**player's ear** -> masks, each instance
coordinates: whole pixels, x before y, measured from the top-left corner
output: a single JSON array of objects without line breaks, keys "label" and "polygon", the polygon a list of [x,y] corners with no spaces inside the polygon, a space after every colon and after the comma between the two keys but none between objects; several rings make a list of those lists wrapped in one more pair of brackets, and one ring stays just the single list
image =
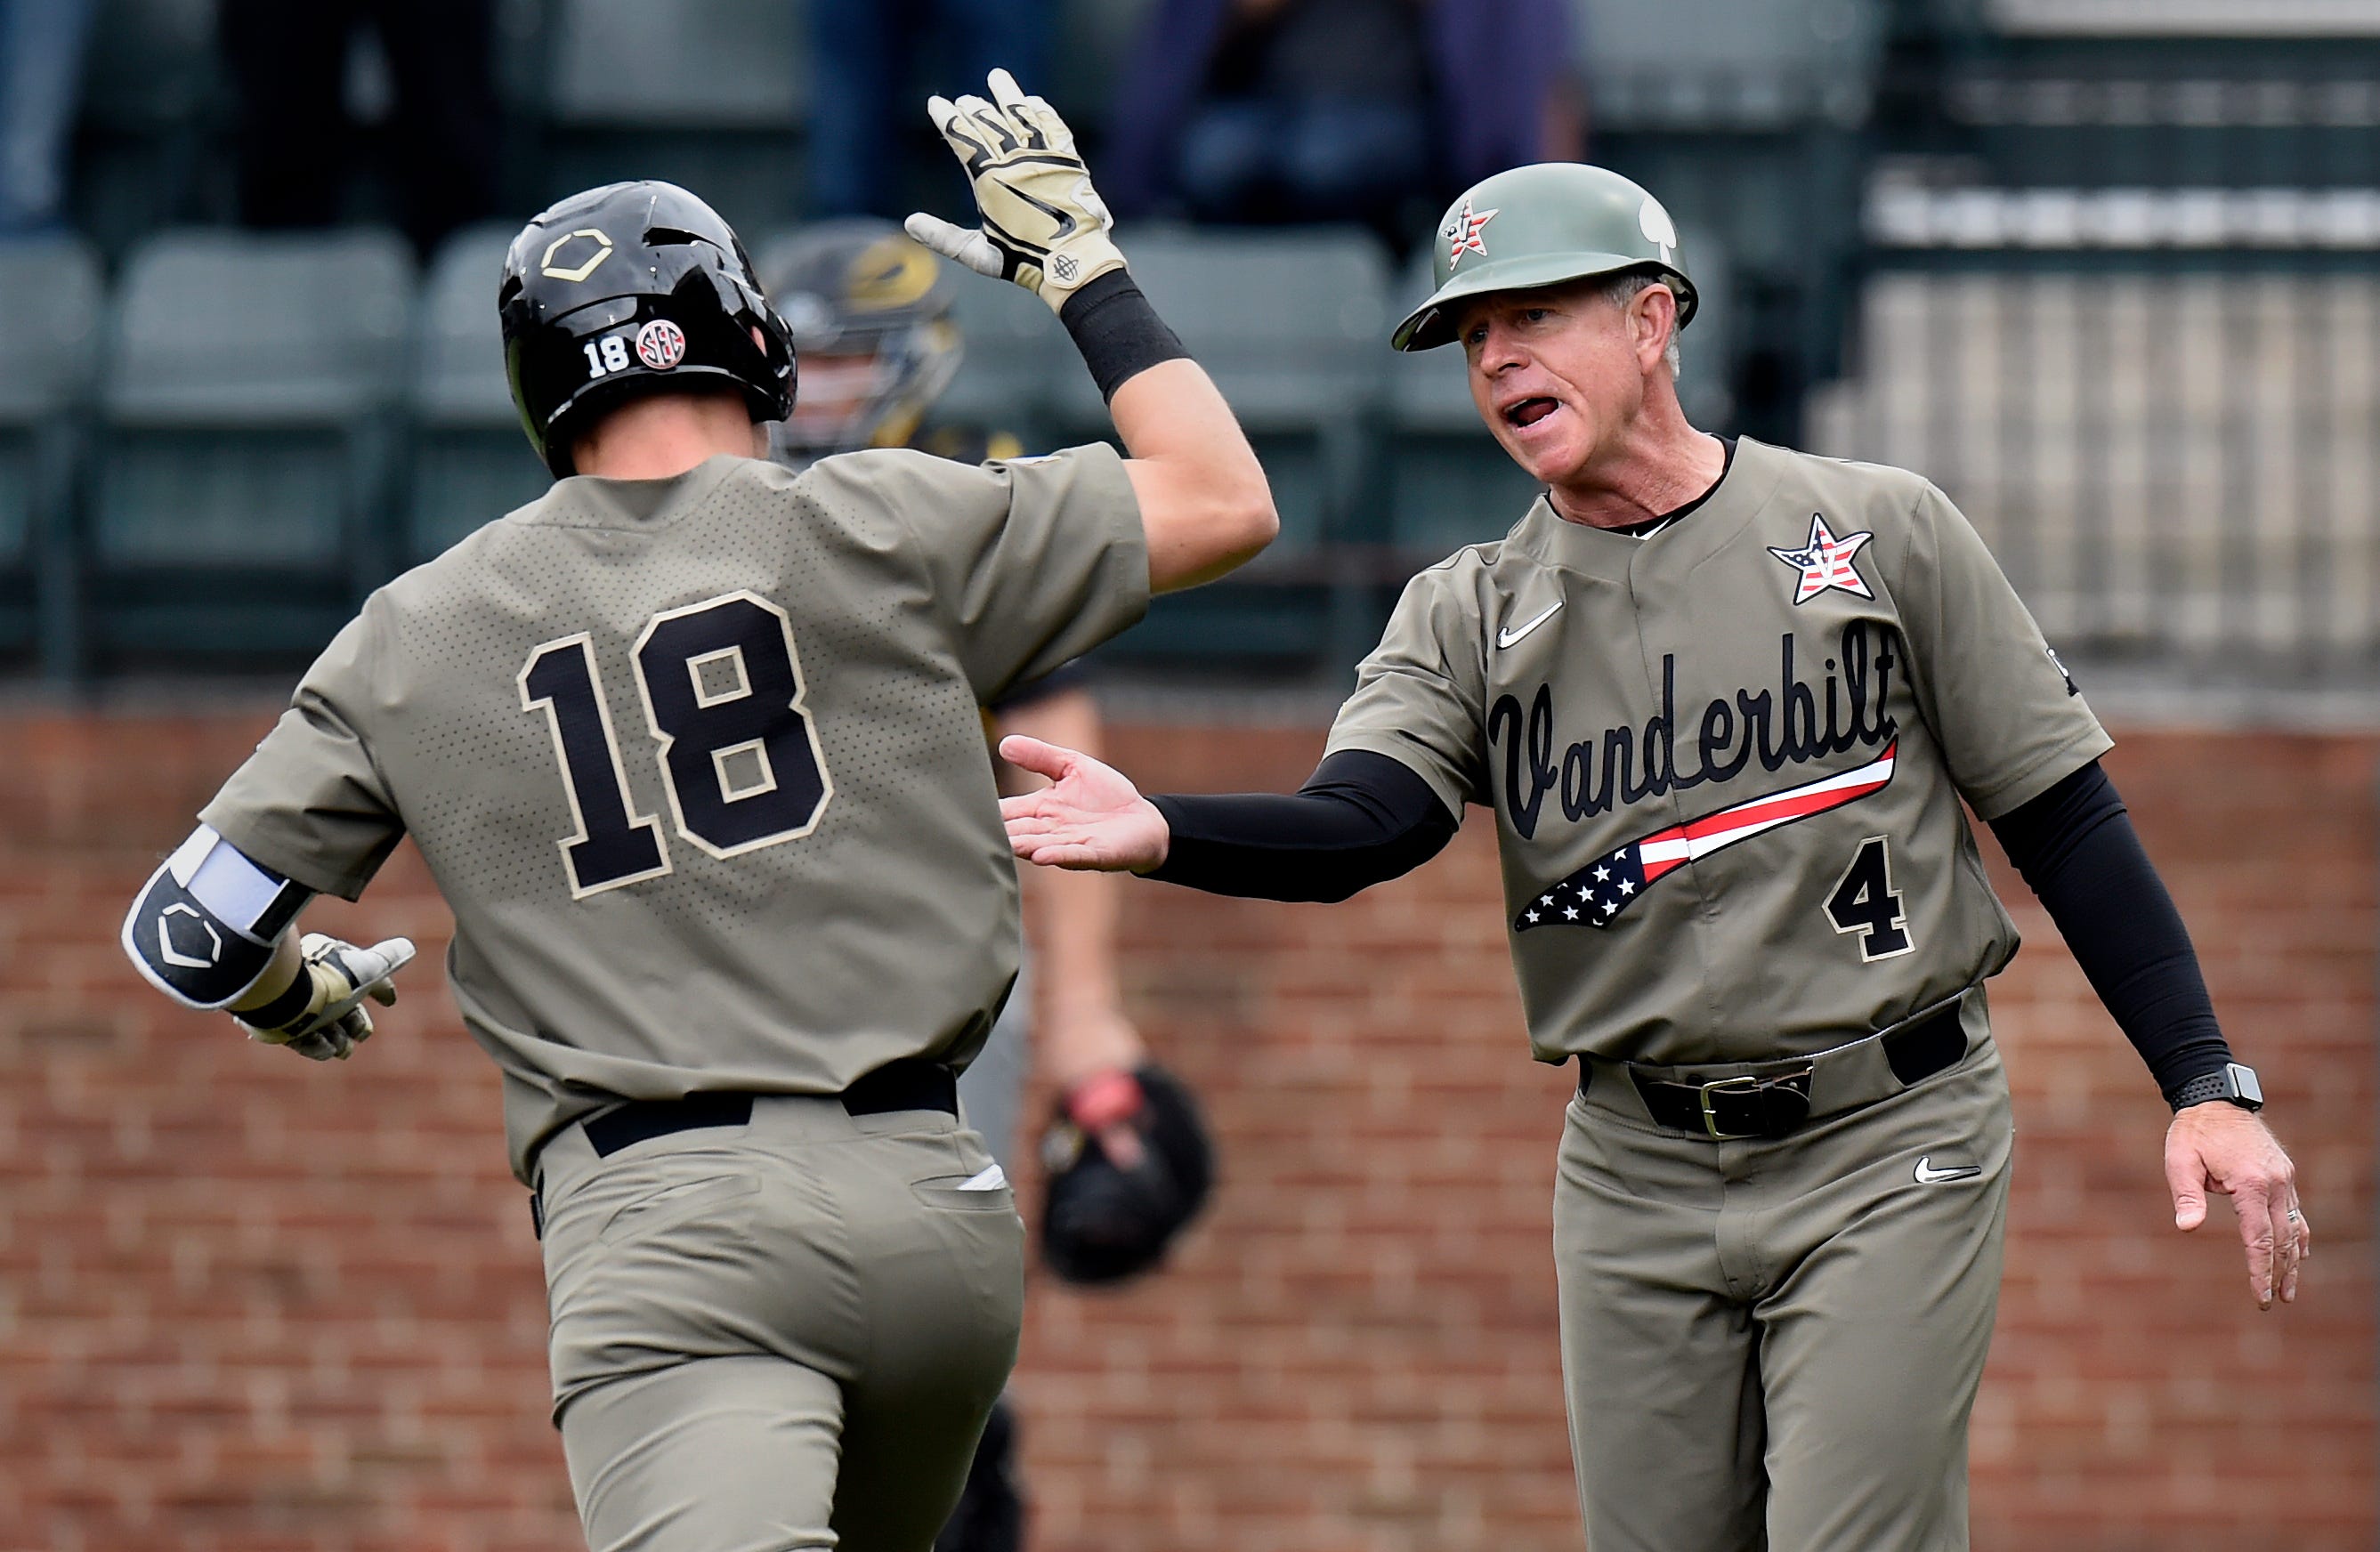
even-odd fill
[{"label": "player's ear", "polygon": [[1632,300],[1629,312],[1633,346],[1643,370],[1649,373],[1663,358],[1677,325],[1677,297],[1666,284],[1658,282],[1642,289]]}]

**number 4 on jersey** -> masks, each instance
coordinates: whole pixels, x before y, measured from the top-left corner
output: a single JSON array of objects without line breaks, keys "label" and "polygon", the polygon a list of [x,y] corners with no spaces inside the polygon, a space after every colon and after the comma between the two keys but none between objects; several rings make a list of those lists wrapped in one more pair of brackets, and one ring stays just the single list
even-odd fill
[{"label": "number 4 on jersey", "polygon": [[[638,637],[632,661],[678,836],[720,859],[807,836],[815,828],[832,794],[812,720],[803,709],[804,688],[789,621],[782,610],[746,590],[654,615]],[[601,697],[591,636],[583,632],[537,647],[518,675],[523,709],[547,714],[576,829],[559,842],[575,899],[667,873],[673,869],[657,818],[637,815],[609,709]]]},{"label": "number 4 on jersey", "polygon": [[1863,962],[1873,962],[1907,953],[1914,945],[1906,928],[1901,896],[1893,890],[1888,840],[1879,836],[1865,839],[1825,904],[1826,911],[1837,933],[1857,933]]}]

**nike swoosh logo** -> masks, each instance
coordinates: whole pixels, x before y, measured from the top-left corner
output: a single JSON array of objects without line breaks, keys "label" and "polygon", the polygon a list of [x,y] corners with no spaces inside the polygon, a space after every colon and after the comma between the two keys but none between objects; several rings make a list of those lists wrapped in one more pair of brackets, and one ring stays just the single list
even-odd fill
[{"label": "nike swoosh logo", "polygon": [[1509,649],[1535,630],[1562,607],[1562,602],[1558,600],[1534,618],[1516,628],[1503,628],[1498,634],[1497,644],[1500,649]]},{"label": "nike swoosh logo", "polygon": [[1983,1172],[1980,1166],[1959,1166],[1937,1170],[1932,1169],[1930,1156],[1921,1158],[1915,1166],[1913,1175],[1915,1182],[1921,1184],[1934,1184],[1976,1177]]}]

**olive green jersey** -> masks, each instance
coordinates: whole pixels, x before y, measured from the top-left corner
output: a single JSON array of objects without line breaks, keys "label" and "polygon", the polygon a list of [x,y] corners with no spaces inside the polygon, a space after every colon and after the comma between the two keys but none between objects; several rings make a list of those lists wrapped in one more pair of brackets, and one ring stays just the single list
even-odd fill
[{"label": "olive green jersey", "polygon": [[963,1065],[978,1047],[1016,972],[1017,890],[977,708],[1125,629],[1146,611],[1149,576],[1138,508],[1119,455],[1098,445],[1037,458],[969,466],[902,450],[829,457],[801,473],[721,455],[675,479],[642,482],[575,478],[377,592],[310,669],[281,721],[202,816],[249,856],[316,890],[355,898],[404,833],[414,837],[456,920],[449,975],[468,1025],[503,1068],[515,1170],[560,1125],[614,1098],[664,1098],[706,1089],[829,1094],[892,1060],[925,1056]]},{"label": "olive green jersey", "polygon": [[1938,490],[1905,471],[1819,458],[1742,440],[1721,482],[1699,508],[1645,540],[1563,522],[1542,498],[1500,542],[1469,547],[1414,579],[1331,732],[1329,747],[1389,755],[1421,774],[1453,812],[1474,803],[1496,811],[1513,953],[1536,1053],[1549,1062],[1581,1051],[1661,1065],[1753,1061],[1805,1054],[1894,1024],[1997,972],[2019,940],[1989,885],[1960,799],[1991,819],[2102,755],[2111,744],[1974,531]]}]

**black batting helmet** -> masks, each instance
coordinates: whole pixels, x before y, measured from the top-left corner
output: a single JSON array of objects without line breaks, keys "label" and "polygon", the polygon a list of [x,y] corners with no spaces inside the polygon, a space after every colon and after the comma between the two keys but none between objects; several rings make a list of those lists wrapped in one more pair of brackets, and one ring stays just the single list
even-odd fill
[{"label": "black batting helmet", "polygon": [[606,185],[561,201],[531,220],[508,250],[498,300],[511,393],[530,443],[556,478],[571,475],[572,443],[603,412],[637,394],[731,382],[740,389],[755,423],[781,420],[791,409],[795,378],[794,347],[786,327],[767,300],[741,240],[709,204],[684,188],[662,181]]}]

